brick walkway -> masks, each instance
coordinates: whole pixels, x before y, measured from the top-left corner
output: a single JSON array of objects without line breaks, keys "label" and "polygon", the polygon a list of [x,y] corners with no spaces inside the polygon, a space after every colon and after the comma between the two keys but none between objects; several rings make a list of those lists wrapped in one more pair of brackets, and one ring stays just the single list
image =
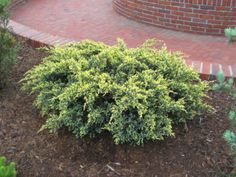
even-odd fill
[{"label": "brick walkway", "polygon": [[222,68],[228,76],[232,75],[236,76],[236,44],[228,44],[225,37],[208,36],[191,34],[173,31],[159,28],[135,22],[119,15],[112,9],[112,0],[36,0],[29,0],[24,4],[12,10],[12,19],[11,24],[15,33],[16,33],[27,38],[31,38],[35,41],[41,41],[41,43],[53,44],[64,43],[70,41],[78,41],[84,39],[91,39],[104,42],[108,44],[115,44],[117,37],[123,38],[128,44],[131,47],[137,46],[149,38],[154,38],[164,41],[169,49],[173,51],[180,51],[185,54],[187,63],[194,67],[199,73],[203,73],[204,76],[214,75]]}]

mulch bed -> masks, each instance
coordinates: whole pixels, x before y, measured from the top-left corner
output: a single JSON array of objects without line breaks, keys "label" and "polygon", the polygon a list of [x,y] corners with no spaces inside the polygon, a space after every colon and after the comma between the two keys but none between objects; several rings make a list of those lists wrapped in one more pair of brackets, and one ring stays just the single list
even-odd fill
[{"label": "mulch bed", "polygon": [[189,132],[186,132],[183,125],[180,125],[175,128],[176,136],[161,142],[148,142],[142,147],[134,147],[127,145],[114,145],[111,137],[107,132],[94,139],[77,139],[67,132],[61,132],[57,134],[50,134],[46,131],[39,134],[37,132],[46,119],[41,117],[39,111],[32,104],[35,97],[20,90],[20,85],[19,81],[27,70],[40,62],[45,54],[32,49],[25,45],[18,57],[17,64],[14,69],[11,76],[10,81],[6,88],[0,91],[0,154],[5,156],[12,161],[15,161],[17,165],[18,177],[92,177],[96,176],[107,177],[167,177],[220,177],[232,170],[232,160],[230,156],[230,149],[222,137],[223,133],[229,126],[226,113],[230,107],[236,104],[226,94],[209,92],[209,96],[213,99],[206,100],[217,109],[217,113],[211,114],[203,115],[188,123]]}]

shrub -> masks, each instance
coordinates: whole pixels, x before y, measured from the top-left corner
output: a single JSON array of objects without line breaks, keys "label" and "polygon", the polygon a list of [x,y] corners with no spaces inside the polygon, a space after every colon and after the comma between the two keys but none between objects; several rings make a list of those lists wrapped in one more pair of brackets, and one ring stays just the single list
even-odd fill
[{"label": "shrub", "polygon": [[6,158],[4,157],[0,157],[0,177],[16,177],[16,174],[15,163],[11,162],[11,163],[7,165],[6,162]]},{"label": "shrub", "polygon": [[145,140],[163,140],[163,138],[174,135],[172,127],[174,123],[186,122],[188,120],[193,118],[196,114],[209,108],[210,107],[203,103],[203,99],[208,88],[207,82],[201,81],[197,73],[185,65],[179,53],[171,53],[164,47],[157,49],[152,48],[153,41],[149,40],[140,47],[128,49],[123,41],[119,40],[118,45],[114,46],[108,46],[101,43],[86,40],[78,43],[71,44],[66,47],[60,47],[50,48],[48,51],[50,55],[44,59],[43,63],[27,72],[23,82],[23,89],[38,93],[35,103],[37,107],[41,109],[43,114],[48,117],[47,121],[41,130],[48,129],[53,133],[62,127],[66,127],[78,137],[83,137],[87,135],[92,137],[104,130],[110,131],[116,144],[128,142],[132,144],[143,144]]},{"label": "shrub", "polygon": [[234,85],[234,78],[226,79],[223,71],[220,71],[217,75],[217,81],[213,86],[213,90],[218,91],[223,91],[227,93],[231,96],[236,99],[236,89]]},{"label": "shrub", "polygon": [[1,0],[0,3],[0,88],[4,87],[6,83],[9,73],[15,63],[16,56],[17,52],[19,49],[16,41],[14,37],[9,33],[8,28],[9,15],[7,11],[6,12],[6,8],[9,4],[10,3],[9,0]]}]

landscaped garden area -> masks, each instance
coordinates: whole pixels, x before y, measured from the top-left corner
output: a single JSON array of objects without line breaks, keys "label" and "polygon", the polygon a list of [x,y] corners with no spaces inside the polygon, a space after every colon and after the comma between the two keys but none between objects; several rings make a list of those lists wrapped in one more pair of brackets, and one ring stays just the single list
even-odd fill
[{"label": "landscaped garden area", "polygon": [[[233,58],[236,47],[234,40],[234,30],[230,24],[225,31],[227,38],[222,36],[207,36],[167,30],[138,23],[118,15],[112,9],[112,2],[116,3],[116,8],[121,8],[125,1],[99,1],[94,2],[68,1],[14,1],[9,10],[9,0],[0,0],[0,144],[0,177],[85,177],[104,176],[117,177],[219,177],[234,176],[235,169],[236,139],[235,131],[236,121],[235,107],[236,101],[236,93],[234,82],[236,72]],[[72,7],[77,6],[81,10],[87,7],[87,11],[96,11],[96,7],[87,5],[99,2],[104,8],[104,13],[100,13],[101,19],[89,16],[83,11],[73,11]],[[108,19],[107,15],[115,19],[107,27],[113,26],[113,31],[97,24]],[[39,19],[46,12],[51,14],[50,3],[55,3],[54,14],[43,19]],[[70,14],[72,21],[65,21],[65,13]],[[32,8],[38,8],[38,13],[33,16],[28,16],[36,9]],[[86,31],[89,20],[91,31]],[[76,30],[73,26],[77,27],[82,24],[86,25]],[[39,20],[45,20],[45,26],[36,26],[44,23]],[[104,30],[102,35],[95,31]],[[209,46],[201,47],[204,42]],[[224,30],[218,29],[221,35]],[[53,23],[55,28],[49,29]],[[44,47],[36,50],[36,46]],[[204,50],[197,53],[198,48]],[[77,15],[82,18],[75,20]],[[131,6],[122,8],[133,8],[131,2]],[[30,7],[29,11],[22,11]],[[122,24],[116,21],[123,20]],[[73,25],[66,29],[68,24]],[[67,24],[61,29],[63,23]],[[175,47],[177,41],[180,45]],[[117,32],[114,28],[117,24]]]}]

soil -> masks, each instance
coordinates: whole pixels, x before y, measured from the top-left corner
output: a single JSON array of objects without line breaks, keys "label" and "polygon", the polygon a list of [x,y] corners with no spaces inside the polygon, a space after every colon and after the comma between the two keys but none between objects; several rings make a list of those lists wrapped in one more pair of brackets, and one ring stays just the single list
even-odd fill
[{"label": "soil", "polygon": [[142,147],[133,147],[129,145],[115,145],[109,133],[105,133],[94,139],[76,139],[69,133],[65,132],[61,132],[57,134],[51,134],[46,131],[41,133],[37,132],[45,120],[40,113],[32,104],[35,97],[20,90],[21,86],[19,82],[26,71],[42,61],[45,54],[33,49],[28,46],[24,46],[18,57],[16,66],[12,72],[9,83],[6,88],[0,91],[0,154],[6,156],[10,161],[14,161],[17,165],[18,177],[121,177],[220,177],[224,176],[232,170],[232,160],[230,156],[230,149],[222,137],[223,132],[229,127],[226,113],[231,106],[235,105],[236,102],[232,101],[228,96],[222,93],[217,93],[209,92],[209,96],[213,99],[206,100],[218,111],[215,113],[203,115],[188,123],[188,132],[186,132],[183,125],[180,125],[175,128],[176,136],[160,142],[148,142]]}]

